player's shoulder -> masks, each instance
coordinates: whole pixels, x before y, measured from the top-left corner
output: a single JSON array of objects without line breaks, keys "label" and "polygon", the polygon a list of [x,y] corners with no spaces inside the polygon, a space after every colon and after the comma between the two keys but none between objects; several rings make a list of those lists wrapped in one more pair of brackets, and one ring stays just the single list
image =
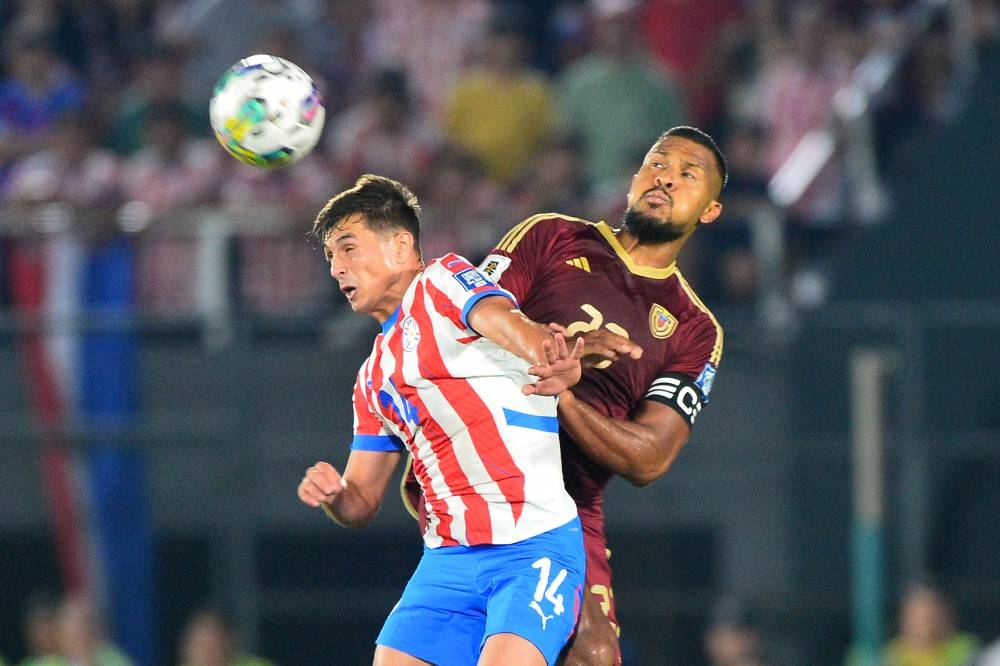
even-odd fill
[{"label": "player's shoulder", "polygon": [[709,307],[703,302],[694,289],[678,269],[674,273],[678,286],[678,302],[673,305],[678,310],[677,314],[684,320],[684,325],[696,337],[705,337],[713,339],[713,346],[717,348],[717,356],[721,356],[722,346],[724,337],[723,326]]},{"label": "player's shoulder", "polygon": [[496,249],[510,253],[514,251],[520,243],[527,238],[542,239],[563,236],[571,236],[594,233],[597,224],[584,219],[559,213],[549,212],[532,215],[512,227],[497,244]]}]

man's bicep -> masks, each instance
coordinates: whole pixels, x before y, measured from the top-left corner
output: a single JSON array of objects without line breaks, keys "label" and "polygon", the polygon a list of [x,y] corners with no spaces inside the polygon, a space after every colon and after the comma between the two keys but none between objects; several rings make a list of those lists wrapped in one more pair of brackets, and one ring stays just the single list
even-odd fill
[{"label": "man's bicep", "polygon": [[350,484],[354,484],[368,496],[381,502],[389,483],[402,455],[401,451],[386,451],[362,450],[354,449],[349,455],[343,476]]},{"label": "man's bicep", "polygon": [[699,382],[701,377],[693,379],[687,374],[676,372],[669,372],[659,376],[653,381],[643,397],[645,402],[655,402],[673,411],[685,421],[689,427],[693,425],[706,402],[705,395]]}]

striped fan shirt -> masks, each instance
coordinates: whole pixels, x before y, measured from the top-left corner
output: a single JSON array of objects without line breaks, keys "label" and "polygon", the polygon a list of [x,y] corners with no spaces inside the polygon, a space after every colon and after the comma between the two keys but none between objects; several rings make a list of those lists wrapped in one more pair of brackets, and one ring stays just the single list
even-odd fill
[{"label": "striped fan shirt", "polygon": [[424,536],[427,547],[516,543],[564,524],[576,516],[576,506],[563,487],[555,398],[522,395],[521,386],[534,380],[527,372],[528,363],[470,329],[467,318],[471,307],[484,296],[499,295],[515,300],[461,256],[450,254],[430,262],[408,288],[397,311],[384,322],[369,357],[359,371],[353,397],[355,419],[353,449],[375,451],[409,450],[414,459],[413,467],[424,494],[429,517]]}]

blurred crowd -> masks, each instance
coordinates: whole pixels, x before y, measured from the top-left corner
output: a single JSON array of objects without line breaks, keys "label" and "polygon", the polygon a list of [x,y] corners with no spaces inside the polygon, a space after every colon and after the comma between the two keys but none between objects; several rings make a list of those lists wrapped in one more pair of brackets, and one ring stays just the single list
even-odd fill
[{"label": "blurred crowd", "polygon": [[[189,211],[211,207],[227,214],[241,303],[252,310],[289,314],[331,304],[323,268],[301,237],[318,206],[365,171],[402,179],[420,195],[425,213],[424,250],[431,257],[455,249],[476,260],[514,223],[533,213],[552,211],[615,224],[621,216],[628,179],[652,138],[675,124],[695,124],[716,136],[731,164],[723,223],[697,240],[683,258],[685,273],[709,303],[752,303],[758,296],[759,265],[750,240],[753,212],[767,201],[767,184],[806,133],[831,122],[834,97],[867,53],[909,43],[913,10],[929,3],[942,7],[905,56],[902,72],[879,98],[875,120],[879,143],[898,139],[917,128],[954,121],[976,68],[977,54],[996,45],[1000,13],[995,0],[934,3],[906,0],[560,0],[508,2],[480,0],[17,0],[0,4],[3,63],[0,84],[0,230],[59,229],[72,224],[93,239],[125,231],[138,237],[136,298],[143,309],[169,314],[196,308],[196,272],[175,270],[178,265],[196,265],[199,218]],[[226,68],[252,53],[277,54],[300,65],[316,79],[329,112],[321,144],[307,159],[285,170],[265,171],[239,164],[215,145],[208,126],[207,105],[214,83]],[[845,202],[844,190],[857,186],[835,156],[784,215],[789,271],[806,264],[858,217]],[[0,284],[0,305],[11,301],[10,276]]]},{"label": "blurred crowd", "polygon": [[[904,588],[893,606],[895,615],[875,662],[862,657],[856,648],[847,651],[843,666],[997,666],[1000,662],[1000,641],[984,646],[978,637],[963,630],[954,603],[946,590],[928,581],[918,581]],[[63,597],[40,591],[26,602],[23,611],[24,656],[15,666],[132,666],[132,660],[108,638],[99,608],[87,598],[71,594]],[[781,633],[749,599],[727,594],[716,600],[701,636],[703,658],[706,666],[801,666],[812,661]],[[273,661],[248,652],[232,618],[219,606],[205,605],[189,611],[177,637],[172,637],[172,653],[164,662],[181,666],[275,666]],[[7,665],[0,654],[0,666]]]},{"label": "blurred crowd", "polygon": [[[72,594],[60,596],[41,590],[28,600],[24,610],[22,627],[25,656],[18,662],[18,666],[133,666],[133,662],[109,637],[99,608],[90,598]],[[234,623],[226,612],[214,605],[195,609],[187,616],[176,645],[176,652],[165,662],[185,666],[273,666],[272,661],[241,651],[240,638]],[[7,664],[0,655],[0,666]]]}]

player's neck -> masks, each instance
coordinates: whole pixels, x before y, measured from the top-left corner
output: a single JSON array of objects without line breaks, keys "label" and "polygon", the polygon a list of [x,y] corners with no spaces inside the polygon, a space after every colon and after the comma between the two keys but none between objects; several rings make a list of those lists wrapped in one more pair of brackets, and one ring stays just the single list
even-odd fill
[{"label": "player's neck", "polygon": [[680,250],[687,238],[686,236],[676,240],[663,243],[651,244],[643,244],[626,230],[620,230],[617,234],[617,238],[622,247],[636,265],[654,268],[666,268],[674,263]]},{"label": "player's neck", "polygon": [[424,266],[422,262],[409,269],[400,272],[397,279],[391,283],[377,303],[369,313],[381,325],[393,315],[399,307],[408,288],[423,270]]}]

